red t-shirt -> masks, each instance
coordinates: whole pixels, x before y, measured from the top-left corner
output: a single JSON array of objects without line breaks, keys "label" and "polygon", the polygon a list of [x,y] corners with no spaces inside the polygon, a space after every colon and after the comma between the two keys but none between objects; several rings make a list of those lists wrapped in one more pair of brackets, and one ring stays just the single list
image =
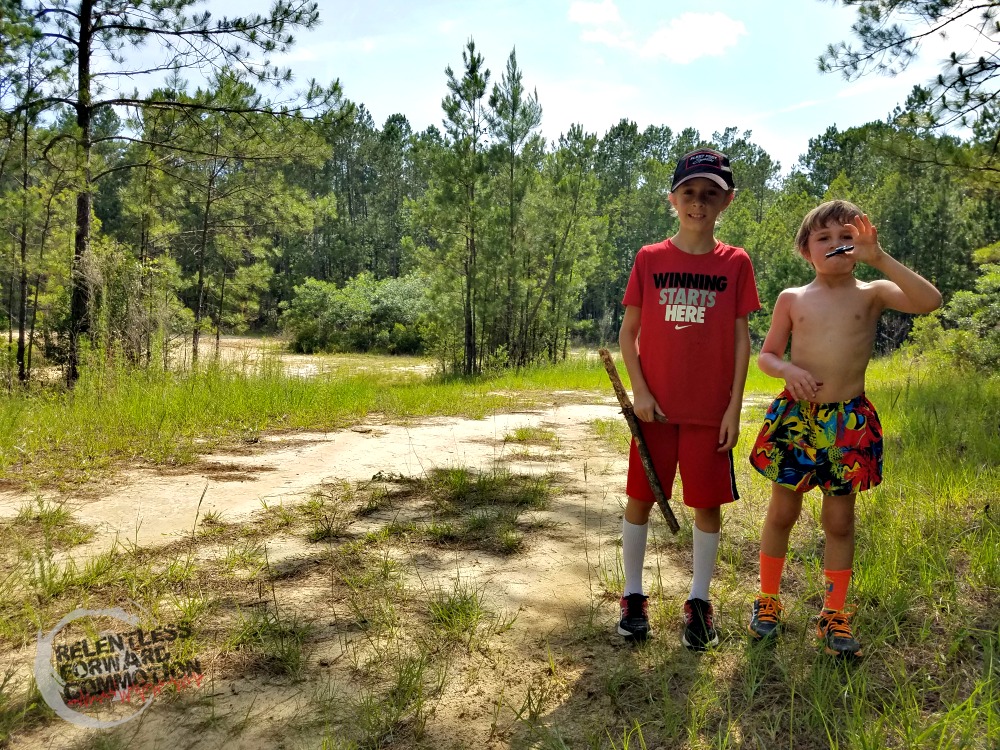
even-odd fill
[{"label": "red t-shirt", "polygon": [[735,321],[760,307],[751,260],[744,249],[720,243],[709,253],[697,256],[682,251],[669,240],[642,247],[636,257],[623,300],[624,304],[641,308],[639,347],[643,375],[656,401],[672,423],[719,426],[729,402],[735,367]]}]

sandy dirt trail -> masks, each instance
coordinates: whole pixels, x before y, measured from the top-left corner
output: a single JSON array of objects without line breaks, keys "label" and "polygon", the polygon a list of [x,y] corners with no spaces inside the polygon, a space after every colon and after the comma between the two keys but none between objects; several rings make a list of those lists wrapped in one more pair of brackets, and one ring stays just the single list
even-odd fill
[{"label": "sandy dirt trail", "polygon": [[[534,411],[495,415],[481,420],[432,418],[406,425],[370,423],[328,433],[301,433],[264,437],[251,455],[218,453],[204,456],[193,469],[168,473],[151,469],[129,470],[96,499],[67,499],[77,519],[97,531],[92,541],[71,551],[78,562],[109,548],[118,538],[149,548],[190,536],[197,515],[216,514],[226,523],[249,523],[264,505],[295,505],[324,483],[367,481],[379,472],[421,477],[434,467],[464,467],[482,471],[500,465],[516,473],[547,473],[560,476],[560,489],[549,508],[536,514],[547,526],[531,538],[527,551],[510,557],[465,550],[438,555],[413,554],[406,562],[422,584],[459,577],[488,589],[492,605],[517,620],[489,654],[473,654],[463,676],[450,681],[438,699],[422,747],[512,747],[514,730],[497,731],[497,716],[505,716],[513,728],[508,709],[497,713],[498,690],[519,701],[552,657],[550,644],[585,619],[606,628],[611,643],[616,606],[599,582],[601,566],[615,565],[627,458],[593,433],[593,419],[622,419],[617,403],[609,396],[595,393],[591,404],[556,405]],[[134,728],[132,747],[307,747],[311,740],[276,737],[276,729],[307,711],[314,689],[303,685],[281,685],[255,679],[229,679],[212,686],[213,716],[244,717],[240,733],[204,727],[203,711],[180,711],[155,705]],[[81,747],[89,733],[58,721],[14,742],[16,748]],[[303,538],[289,536],[271,540],[271,564],[291,564],[316,552]],[[687,576],[653,554],[647,557],[647,580],[656,579],[665,590],[681,589]],[[326,590],[322,582],[305,579],[294,598],[304,611],[321,606]],[[519,426],[551,430],[556,439],[549,445],[518,445],[507,439]],[[29,498],[9,493],[0,495],[0,515],[12,515]],[[335,647],[317,650],[310,658],[323,665],[341,657]],[[578,669],[569,661],[561,674],[565,689],[571,693]]]}]

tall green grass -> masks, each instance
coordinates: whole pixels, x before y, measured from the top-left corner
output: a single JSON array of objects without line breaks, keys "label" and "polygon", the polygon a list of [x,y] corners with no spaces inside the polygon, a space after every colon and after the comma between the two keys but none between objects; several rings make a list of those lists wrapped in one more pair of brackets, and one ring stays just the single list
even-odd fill
[{"label": "tall green grass", "polygon": [[[813,617],[822,601],[823,538],[818,493],[808,494],[803,514],[792,535],[783,588],[787,630],[772,648],[748,641],[745,630],[750,602],[757,589],[757,551],[770,485],[749,468],[746,458],[767,402],[783,385],[751,368],[743,431],[736,454],[741,501],[724,511],[723,544],[713,590],[722,642],[720,649],[700,656],[689,655],[677,642],[680,625],[676,612],[687,590],[651,607],[656,638],[628,655],[615,657],[594,669],[615,709],[605,724],[607,739],[593,746],[716,748],[1000,748],[1000,506],[1000,379],[972,376],[898,356],[872,362],[866,391],[878,409],[886,433],[884,483],[857,501],[857,549],[850,601],[858,609],[853,623],[866,651],[862,661],[840,663],[824,655],[815,638]],[[656,541],[655,551],[686,567],[691,542],[681,534]]]},{"label": "tall green grass", "polygon": [[551,390],[594,390],[605,387],[606,376],[597,358],[575,358],[555,368],[538,368],[479,380],[447,379],[381,367],[374,375],[365,361],[353,371],[345,364],[314,379],[285,375],[277,359],[223,366],[214,363],[198,371],[180,373],[132,369],[112,364],[86,370],[73,391],[14,392],[0,395],[0,477],[26,486],[85,481],[125,462],[184,463],[214,446],[235,441],[256,441],[264,431],[299,430],[330,430],[354,424],[374,414],[401,420],[426,416],[456,416],[476,418],[549,399]]}]

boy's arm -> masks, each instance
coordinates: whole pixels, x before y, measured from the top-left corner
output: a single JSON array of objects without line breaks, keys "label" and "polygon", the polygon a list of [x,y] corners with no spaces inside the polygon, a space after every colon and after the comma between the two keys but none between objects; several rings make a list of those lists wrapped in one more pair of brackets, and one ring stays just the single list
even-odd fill
[{"label": "boy's arm", "polygon": [[650,391],[643,375],[639,359],[638,340],[641,324],[641,308],[637,306],[627,305],[619,335],[619,344],[624,364],[629,375],[633,396],[633,411],[640,420],[647,422],[653,421],[655,413],[663,414]]},{"label": "boy's arm", "polygon": [[872,283],[878,291],[883,307],[906,313],[919,314],[931,312],[942,305],[942,294],[932,283],[887,254],[879,248],[879,256],[868,264],[883,274],[887,280],[880,280]]},{"label": "boy's arm", "polygon": [[758,359],[758,364],[762,372],[772,377],[783,379],[787,390],[797,400],[809,400],[814,399],[821,384],[816,381],[812,374],[784,359],[784,355],[791,333],[791,305],[794,298],[794,292],[787,290],[779,294],[772,312],[771,323]]},{"label": "boy's arm", "polygon": [[731,390],[731,397],[720,427],[718,452],[730,451],[735,446],[739,436],[740,428],[740,418],[746,381],[748,372],[751,346],[748,325],[748,318],[744,316],[736,319],[735,340],[735,358],[734,375]]},{"label": "boy's arm", "polygon": [[866,215],[861,215],[845,226],[851,227],[855,245],[852,255],[857,259],[871,266],[882,273],[887,279],[872,282],[884,307],[907,313],[928,313],[940,307],[942,300],[941,293],[933,284],[897,260],[885,253],[878,242],[877,230],[871,223]]}]

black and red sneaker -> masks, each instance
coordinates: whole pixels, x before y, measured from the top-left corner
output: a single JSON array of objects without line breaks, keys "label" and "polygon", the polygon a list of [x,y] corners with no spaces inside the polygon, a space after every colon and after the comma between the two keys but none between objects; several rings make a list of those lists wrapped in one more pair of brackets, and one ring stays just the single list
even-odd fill
[{"label": "black and red sneaker", "polygon": [[719,638],[714,626],[714,611],[711,603],[695,597],[685,602],[683,609],[685,625],[681,640],[684,646],[695,651],[703,651],[710,647],[718,645]]},{"label": "black and red sneaker", "polygon": [[648,597],[639,593],[633,593],[622,597],[620,601],[621,617],[618,627],[618,633],[624,637],[639,640],[645,639],[651,632],[648,617]]}]

